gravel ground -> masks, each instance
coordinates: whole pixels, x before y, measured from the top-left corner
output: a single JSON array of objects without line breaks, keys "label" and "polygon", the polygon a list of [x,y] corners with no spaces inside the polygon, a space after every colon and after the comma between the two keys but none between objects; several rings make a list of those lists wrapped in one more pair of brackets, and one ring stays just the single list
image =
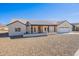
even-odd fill
[{"label": "gravel ground", "polygon": [[58,35],[60,34],[56,35],[51,35],[39,37],[24,38],[11,39],[8,37],[4,37],[2,38],[1,36],[0,41],[0,55],[5,56],[73,56],[78,48],[79,48],[79,34],[70,34],[66,35],[68,34],[64,35]]}]

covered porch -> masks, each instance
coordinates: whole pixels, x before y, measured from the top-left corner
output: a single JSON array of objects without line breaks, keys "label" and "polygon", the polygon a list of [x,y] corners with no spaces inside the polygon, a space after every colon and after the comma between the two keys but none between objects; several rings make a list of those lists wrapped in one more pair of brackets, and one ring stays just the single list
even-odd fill
[{"label": "covered porch", "polygon": [[32,25],[31,28],[31,33],[48,33],[49,31],[49,27],[47,26],[43,26],[45,25],[41,26],[43,25]]}]

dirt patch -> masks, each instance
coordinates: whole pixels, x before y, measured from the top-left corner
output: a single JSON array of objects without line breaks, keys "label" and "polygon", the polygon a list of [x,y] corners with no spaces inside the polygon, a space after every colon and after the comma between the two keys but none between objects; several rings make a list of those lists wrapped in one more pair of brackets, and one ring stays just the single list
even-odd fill
[{"label": "dirt patch", "polygon": [[39,55],[44,56],[70,56],[74,55],[74,54],[79,47],[79,35],[51,35],[47,36],[37,37],[25,38],[11,39],[8,37],[4,37],[0,38],[0,46],[1,44],[0,49],[0,55],[9,55],[10,56],[11,55],[16,56],[20,55],[18,56],[29,56],[27,55],[32,56],[41,56]]}]

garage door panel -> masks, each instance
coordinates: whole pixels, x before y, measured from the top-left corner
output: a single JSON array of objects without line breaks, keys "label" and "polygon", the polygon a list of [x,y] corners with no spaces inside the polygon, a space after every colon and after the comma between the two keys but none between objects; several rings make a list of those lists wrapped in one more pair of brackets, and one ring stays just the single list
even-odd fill
[{"label": "garage door panel", "polygon": [[58,32],[65,32],[63,33],[67,32],[70,32],[72,30],[69,28],[60,28],[59,27]]}]

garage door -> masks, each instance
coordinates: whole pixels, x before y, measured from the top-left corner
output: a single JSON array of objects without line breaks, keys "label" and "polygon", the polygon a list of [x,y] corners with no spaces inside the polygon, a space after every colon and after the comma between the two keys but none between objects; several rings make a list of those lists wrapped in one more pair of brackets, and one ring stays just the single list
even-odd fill
[{"label": "garage door", "polygon": [[72,30],[69,28],[60,28],[59,27],[58,32],[63,33],[70,32]]}]

